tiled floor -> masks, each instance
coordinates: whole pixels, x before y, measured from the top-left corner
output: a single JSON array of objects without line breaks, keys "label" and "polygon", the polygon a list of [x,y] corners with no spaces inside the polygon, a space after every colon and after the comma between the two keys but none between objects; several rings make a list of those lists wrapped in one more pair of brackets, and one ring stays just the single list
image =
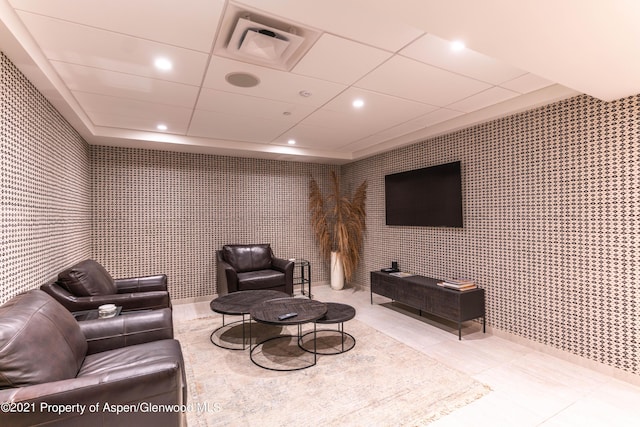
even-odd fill
[{"label": "tiled floor", "polygon": [[[457,332],[453,324],[445,325],[440,321],[418,316],[380,296],[374,295],[374,305],[370,304],[369,290],[359,291],[349,289],[334,291],[327,286],[314,286],[312,290],[314,299],[347,303],[357,308],[357,319],[445,364],[467,373],[493,390],[488,395],[436,421],[432,426],[549,426],[640,426],[640,387],[539,351],[489,333],[483,334],[479,324],[471,322],[465,324],[462,341],[458,341]],[[209,301],[174,305],[174,317],[187,319],[210,315]]]}]

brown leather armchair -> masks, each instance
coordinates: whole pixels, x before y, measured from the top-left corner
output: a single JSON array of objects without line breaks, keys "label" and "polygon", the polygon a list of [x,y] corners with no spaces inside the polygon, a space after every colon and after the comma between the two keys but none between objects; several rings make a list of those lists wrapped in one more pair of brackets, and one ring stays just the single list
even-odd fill
[{"label": "brown leather armchair", "polygon": [[121,279],[113,279],[103,266],[94,260],[85,260],[59,273],[57,281],[42,285],[41,289],[53,297],[71,312],[95,309],[104,304],[112,303],[122,307],[123,311],[171,307],[170,297],[167,288],[167,276],[163,274],[159,275]]},{"label": "brown leather armchair", "polygon": [[[109,425],[128,426],[184,426],[184,410],[187,400],[184,362],[179,342],[173,339],[171,312],[168,308],[124,315],[108,319],[77,322],[69,311],[44,292],[36,289],[16,296],[0,307],[0,399],[3,409],[0,413],[0,426],[59,426],[80,425],[103,426]],[[166,405],[172,409],[165,411],[147,410],[154,405]]]},{"label": "brown leather armchair", "polygon": [[236,245],[224,245],[222,250],[217,251],[217,288],[218,296],[237,291],[260,289],[278,290],[293,296],[293,274],[294,262],[288,260],[275,257],[269,244]]}]

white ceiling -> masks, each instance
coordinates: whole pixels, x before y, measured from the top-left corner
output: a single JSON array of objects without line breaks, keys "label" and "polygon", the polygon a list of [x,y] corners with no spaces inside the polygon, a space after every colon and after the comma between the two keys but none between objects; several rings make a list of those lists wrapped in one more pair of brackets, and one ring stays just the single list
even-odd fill
[{"label": "white ceiling", "polygon": [[[323,0],[245,0],[241,2],[217,0],[0,0],[0,47],[91,145],[96,144],[330,163],[344,163],[459,128],[584,92],[607,101],[640,93],[640,2],[619,0],[482,0]],[[231,58],[223,51],[239,13],[271,26],[276,20],[304,35],[310,48],[286,70]],[[226,74],[242,71],[257,76],[261,83],[251,88],[235,87],[225,80]],[[153,64],[158,55],[172,60],[172,71],[158,71]],[[456,52],[450,48],[453,40],[463,41],[468,48]],[[366,103],[358,110],[350,104],[358,97]],[[168,126],[164,133],[156,129],[159,122]],[[294,147],[286,141],[296,139]]]}]

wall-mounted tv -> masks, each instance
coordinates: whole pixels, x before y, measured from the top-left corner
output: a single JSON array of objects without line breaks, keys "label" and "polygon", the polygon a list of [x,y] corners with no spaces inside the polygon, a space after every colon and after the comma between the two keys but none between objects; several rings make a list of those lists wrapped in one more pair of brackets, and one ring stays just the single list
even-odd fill
[{"label": "wall-mounted tv", "polygon": [[386,225],[452,227],[463,227],[461,171],[461,163],[459,161],[450,163],[387,175],[385,177],[385,195]]}]

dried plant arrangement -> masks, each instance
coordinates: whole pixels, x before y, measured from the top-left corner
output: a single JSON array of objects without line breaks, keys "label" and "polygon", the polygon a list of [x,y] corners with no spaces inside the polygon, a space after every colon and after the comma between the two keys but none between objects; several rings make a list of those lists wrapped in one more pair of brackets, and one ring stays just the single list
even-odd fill
[{"label": "dried plant arrangement", "polygon": [[319,244],[322,256],[328,260],[332,252],[337,252],[341,259],[346,281],[350,282],[359,263],[365,229],[366,212],[365,208],[367,185],[366,179],[358,186],[351,199],[341,193],[339,178],[335,172],[331,170],[331,188],[329,194],[324,198],[316,181],[312,176],[310,176],[309,191],[309,208],[311,216],[311,224]]}]

